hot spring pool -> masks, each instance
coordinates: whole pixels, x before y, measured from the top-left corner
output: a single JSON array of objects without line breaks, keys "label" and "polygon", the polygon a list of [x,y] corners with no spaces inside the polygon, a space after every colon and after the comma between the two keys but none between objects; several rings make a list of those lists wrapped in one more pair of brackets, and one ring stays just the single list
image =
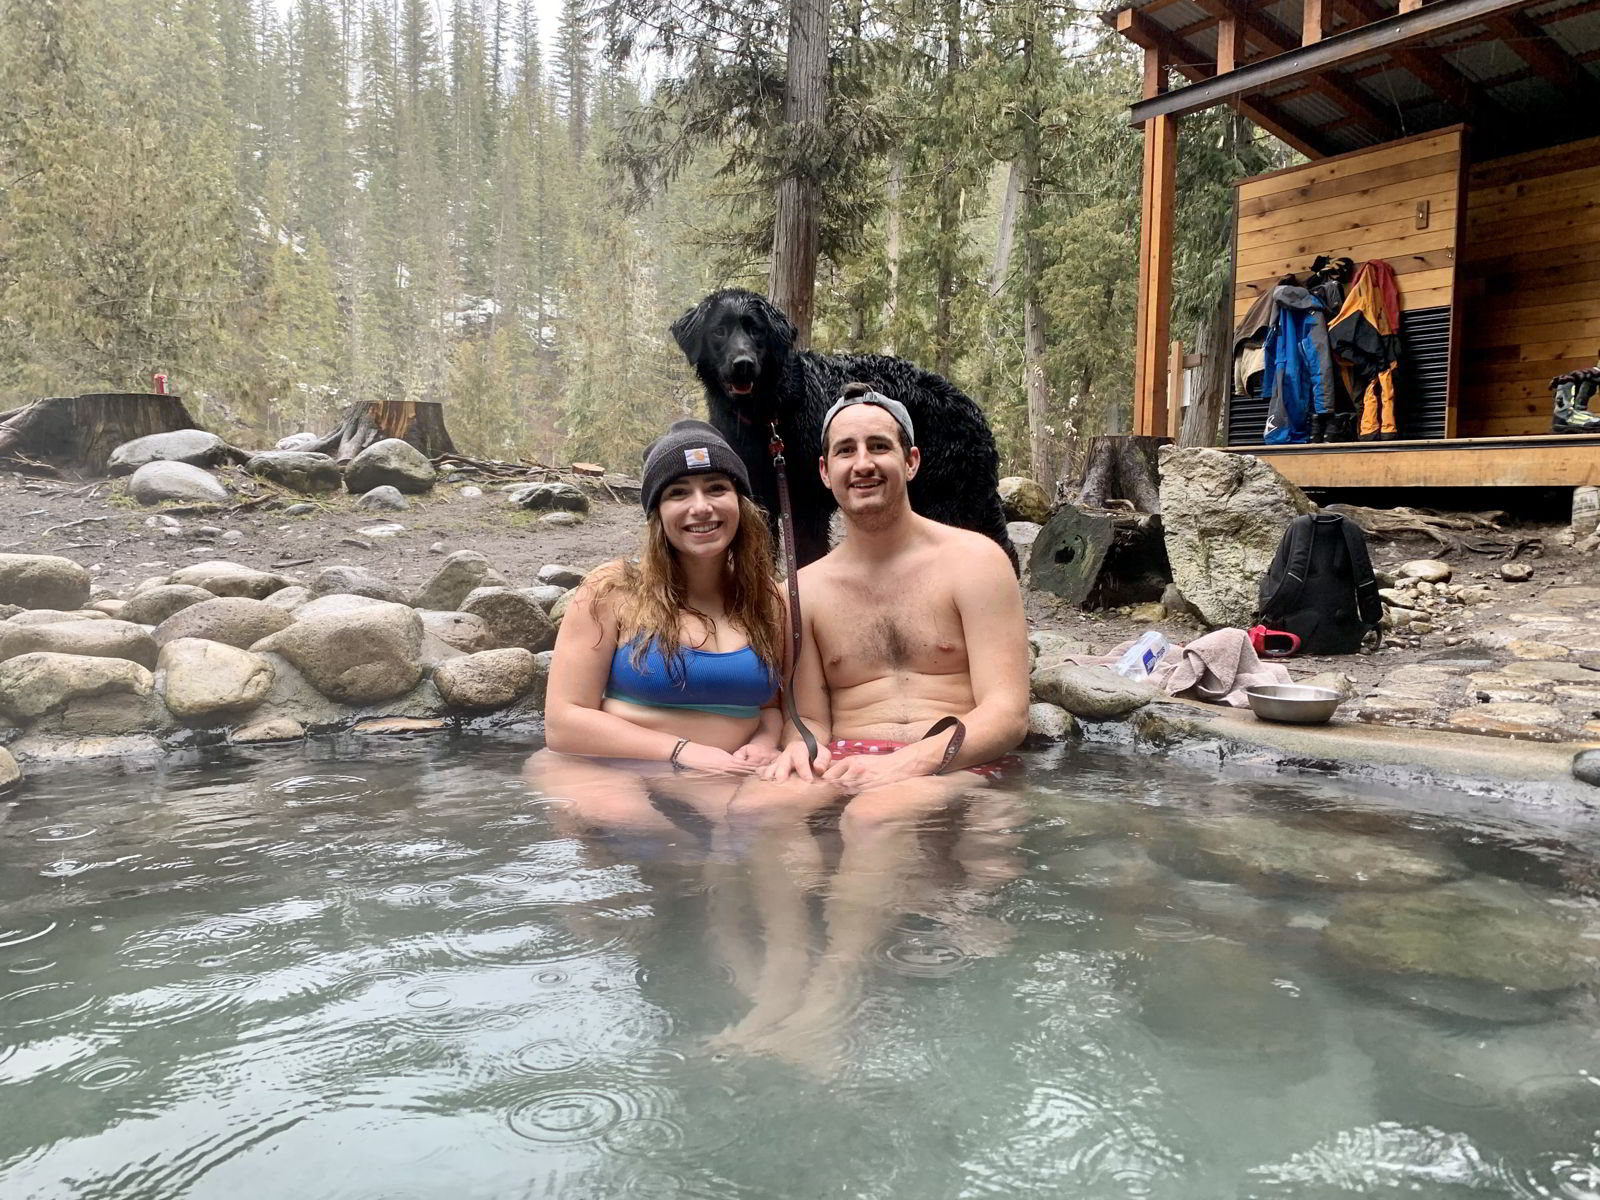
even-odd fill
[{"label": "hot spring pool", "polygon": [[1446,817],[1451,796],[1362,794],[1322,781],[1236,781],[1109,749],[1033,758],[1029,774],[919,828],[845,837],[829,826],[736,832],[682,817],[669,835],[576,830],[522,779],[526,747],[488,740],[379,746],[363,741],[140,772],[76,771],[34,781],[0,828],[0,1195],[59,1200],[722,1197],[1600,1197],[1600,838],[1499,819]]}]

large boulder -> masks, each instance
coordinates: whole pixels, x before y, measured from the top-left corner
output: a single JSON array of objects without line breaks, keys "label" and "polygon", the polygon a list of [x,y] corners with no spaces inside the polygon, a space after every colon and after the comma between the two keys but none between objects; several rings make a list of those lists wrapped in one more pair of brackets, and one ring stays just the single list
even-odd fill
[{"label": "large boulder", "polygon": [[344,471],[335,459],[325,454],[286,450],[258,452],[244,464],[249,473],[295,491],[307,493],[336,491],[343,487]]},{"label": "large boulder", "polygon": [[353,458],[345,471],[345,485],[351,493],[364,493],[381,486],[392,486],[402,493],[419,494],[428,491],[434,484],[437,474],[432,464],[422,452],[401,439],[390,438],[375,442]]},{"label": "large boulder", "polygon": [[276,653],[258,651],[273,669],[273,680],[267,695],[249,718],[251,724],[272,720],[293,720],[310,729],[324,729],[347,726],[355,720],[369,716],[436,717],[447,709],[430,679],[424,679],[409,689],[386,699],[356,706],[329,697],[284,656]]},{"label": "large boulder", "polygon": [[204,640],[246,650],[259,641],[289,626],[295,618],[287,610],[264,601],[241,597],[211,598],[178,611],[159,625],[155,632],[155,642],[162,648],[178,640]]},{"label": "large boulder", "polygon": [[277,440],[274,445],[276,451],[305,451],[322,440],[321,436],[313,432],[303,431],[288,435]]},{"label": "large boulder", "polygon": [[199,467],[177,462],[151,462],[137,469],[128,481],[128,493],[141,504],[150,505],[168,501],[225,503],[230,499],[226,487],[207,471]]},{"label": "large boulder", "polygon": [[24,609],[52,609],[77,610],[89,601],[91,582],[89,572],[79,564],[67,558],[50,555],[0,554],[0,604],[19,606]]},{"label": "large boulder", "polygon": [[556,628],[550,617],[535,600],[514,589],[497,587],[475,589],[461,603],[460,610],[482,618],[489,630],[494,648],[520,647],[534,654],[549,649],[555,642]]},{"label": "large boulder", "polygon": [[404,603],[404,597],[397,588],[368,569],[349,565],[334,565],[321,569],[311,583],[311,592],[317,597],[338,594],[360,596],[395,603]]},{"label": "large boulder", "polygon": [[150,696],[154,677],[146,667],[122,658],[95,657],[49,652],[27,653],[0,663],[0,712],[14,720],[26,723],[64,707],[75,698],[101,696],[110,693],[124,693],[139,697]]},{"label": "large boulder", "polygon": [[1056,705],[1076,717],[1089,720],[1106,720],[1123,716],[1149,703],[1156,698],[1156,691],[1146,682],[1130,680],[1105,667],[1064,664],[1034,671],[1031,677],[1031,692],[1036,700]]},{"label": "large boulder", "polygon": [[493,569],[484,555],[474,550],[460,550],[446,556],[434,574],[413,597],[412,604],[418,608],[440,611],[456,610],[469,593],[480,587],[506,586],[506,582]]},{"label": "large boulder", "polygon": [[387,485],[372,488],[360,496],[357,502],[357,506],[364,509],[387,511],[402,511],[410,508],[410,502],[397,488]]},{"label": "large boulder", "polygon": [[107,473],[113,476],[127,475],[150,463],[171,462],[201,467],[214,465],[227,454],[227,446],[219,436],[200,430],[188,429],[144,436],[119,445],[110,455],[107,465]]},{"label": "large boulder", "polygon": [[456,611],[438,611],[417,609],[427,635],[466,654],[471,654],[489,649],[491,641],[489,628],[482,618],[473,614]]},{"label": "large boulder", "polygon": [[144,627],[123,621],[107,618],[102,620],[70,621],[56,624],[20,625],[8,622],[0,626],[0,661],[36,652],[129,660],[147,668],[154,667],[158,645]]},{"label": "large boulder", "polygon": [[0,791],[3,791],[19,781],[21,777],[21,772],[16,760],[4,747],[0,747]]},{"label": "large boulder", "polygon": [[272,666],[263,656],[219,642],[182,637],[163,646],[158,661],[158,677],[167,709],[180,720],[198,721],[251,711],[264,699],[272,683]]},{"label": "large boulder", "polygon": [[93,609],[67,610],[41,609],[32,609],[17,612],[6,618],[5,624],[17,626],[31,626],[102,620],[108,619],[108,615]]},{"label": "large boulder", "polygon": [[281,574],[260,570],[224,560],[209,560],[175,570],[167,579],[169,583],[201,587],[217,596],[264,599],[280,589],[291,585],[293,581]]},{"label": "large boulder", "polygon": [[591,505],[585,493],[573,484],[562,482],[551,482],[529,485],[523,490],[507,494],[511,497],[511,502],[526,510],[539,512],[560,511],[587,513]]},{"label": "large boulder", "polygon": [[295,620],[349,612],[394,603],[373,597],[342,593],[334,593],[309,600],[294,610]]},{"label": "large boulder", "polygon": [[177,612],[215,598],[211,591],[190,585],[165,585],[143,591],[126,601],[119,613],[119,618],[136,624],[159,625]]},{"label": "large boulder", "polygon": [[1291,520],[1316,509],[1300,489],[1259,458],[1207,448],[1165,446],[1160,449],[1160,498],[1165,542],[1173,580],[1204,621],[1213,626],[1249,626],[1257,609],[1260,583]]},{"label": "large boulder", "polygon": [[1051,498],[1045,488],[1034,480],[1024,476],[1010,476],[999,480],[997,489],[1007,521],[1024,521],[1042,525],[1049,519],[1052,508]]},{"label": "large boulder", "polygon": [[396,697],[414,688],[424,673],[420,659],[424,627],[413,609],[399,604],[375,603],[369,607],[341,613],[307,616],[253,646],[254,651],[281,654],[323,695],[346,704],[368,704]]},{"label": "large boulder", "polygon": [[313,598],[310,589],[300,584],[279,589],[267,596],[265,602],[289,612],[296,612]]},{"label": "large boulder", "polygon": [[470,654],[441,663],[435,668],[433,680],[442,698],[454,707],[480,711],[502,708],[520,698],[533,683],[535,672],[534,655],[525,649],[513,647]]}]

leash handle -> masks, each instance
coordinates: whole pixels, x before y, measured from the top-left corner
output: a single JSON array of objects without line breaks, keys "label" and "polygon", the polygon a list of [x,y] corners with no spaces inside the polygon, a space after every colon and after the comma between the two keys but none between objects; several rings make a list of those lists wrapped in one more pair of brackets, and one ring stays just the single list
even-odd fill
[{"label": "leash handle", "polygon": [[819,752],[816,738],[801,719],[795,707],[793,696],[793,681],[798,665],[803,639],[795,551],[795,538],[783,440],[775,418],[770,424],[769,450],[776,475],[791,627],[791,663],[788,678],[783,681],[782,693],[786,713],[807,747],[809,762],[815,762]]},{"label": "leash handle", "polygon": [[937,775],[945,773],[961,748],[966,732],[963,722],[954,716],[946,716],[935,722],[927,731],[920,740],[927,740],[948,729],[954,730],[938,766],[932,774]]}]

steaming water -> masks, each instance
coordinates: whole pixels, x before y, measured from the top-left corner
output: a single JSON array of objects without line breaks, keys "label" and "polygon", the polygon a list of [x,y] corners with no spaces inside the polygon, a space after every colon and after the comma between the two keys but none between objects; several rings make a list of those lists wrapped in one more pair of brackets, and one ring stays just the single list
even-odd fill
[{"label": "steaming water", "polygon": [[1221,878],[1192,853],[1197,836],[1245,816],[1270,818],[1288,834],[1327,834],[1431,854],[1472,887],[1582,928],[1600,951],[1595,842],[1503,820],[1442,818],[1458,798],[1359,796],[1327,782],[1234,782],[1111,751],[1069,753],[913,832],[818,828],[733,832],[683,816],[667,835],[579,830],[522,779],[525,747],[471,741],[281,752],[132,774],[80,771],[34,782],[0,829],[0,1196],[85,1199],[207,1198],[1052,1197],[1600,1196],[1600,1003],[1593,982],[1537,992],[1366,969],[1328,952],[1322,929],[1348,892],[1270,872]]}]

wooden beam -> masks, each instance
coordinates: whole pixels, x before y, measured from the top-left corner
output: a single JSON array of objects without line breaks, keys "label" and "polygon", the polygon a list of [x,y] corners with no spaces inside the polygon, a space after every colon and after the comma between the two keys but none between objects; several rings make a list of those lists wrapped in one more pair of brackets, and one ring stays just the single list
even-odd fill
[{"label": "wooden beam", "polygon": [[1167,421],[1163,433],[1175,442],[1178,438],[1181,419],[1185,365],[1186,358],[1182,341],[1176,340],[1171,343],[1169,357],[1167,391]]},{"label": "wooden beam", "polygon": [[1132,107],[1132,122],[1139,125],[1158,116],[1181,116],[1257,94],[1267,88],[1335,70],[1372,55],[1485,21],[1523,6],[1528,0],[1435,0],[1414,12],[1398,14],[1362,27],[1333,34],[1316,44],[1252,62],[1226,75],[1198,82],[1139,102]]},{"label": "wooden beam", "polygon": [[1133,430],[1136,435],[1153,436],[1164,434],[1167,427],[1167,362],[1172,290],[1173,241],[1175,231],[1177,118],[1162,116],[1145,124],[1141,200],[1140,256],[1137,298]]},{"label": "wooden beam", "polygon": [[1225,74],[1234,70],[1242,59],[1242,47],[1239,22],[1231,15],[1217,20],[1217,57],[1216,68],[1217,74]]},{"label": "wooden beam", "polygon": [[1515,437],[1349,444],[1255,447],[1229,446],[1225,450],[1259,456],[1300,487],[1434,487],[1584,486],[1600,484],[1600,439],[1592,435],[1530,435]]},{"label": "wooden beam", "polygon": [[[1294,32],[1284,27],[1259,9],[1251,7],[1248,0],[1199,0],[1200,7],[1221,19],[1231,17],[1263,47],[1268,55],[1284,54],[1300,48]],[[1334,77],[1318,75],[1308,79],[1308,87],[1330,99],[1343,109],[1358,117],[1367,128],[1382,140],[1387,140],[1396,134],[1393,119],[1363,94]],[[1236,57],[1235,71],[1241,62]],[[1273,104],[1280,99],[1274,95]]]},{"label": "wooden beam", "polygon": [[[1171,33],[1145,17],[1145,10],[1125,9],[1106,16],[1107,22],[1118,32],[1145,50],[1159,50],[1163,52],[1169,66],[1191,81],[1211,78],[1217,73],[1212,62],[1194,62],[1192,50],[1175,39]],[[1247,102],[1232,106],[1256,125],[1309,158],[1318,159],[1326,156],[1327,150],[1317,143],[1309,131],[1288,120],[1273,117]]]},{"label": "wooden beam", "polygon": [[1302,0],[1302,45],[1311,45],[1321,41],[1325,30],[1325,17],[1323,0]]},{"label": "wooden beam", "polygon": [[1592,107],[1600,102],[1600,85],[1546,33],[1539,23],[1520,10],[1499,15],[1487,22],[1489,30],[1508,43],[1508,49],[1574,103]]}]

